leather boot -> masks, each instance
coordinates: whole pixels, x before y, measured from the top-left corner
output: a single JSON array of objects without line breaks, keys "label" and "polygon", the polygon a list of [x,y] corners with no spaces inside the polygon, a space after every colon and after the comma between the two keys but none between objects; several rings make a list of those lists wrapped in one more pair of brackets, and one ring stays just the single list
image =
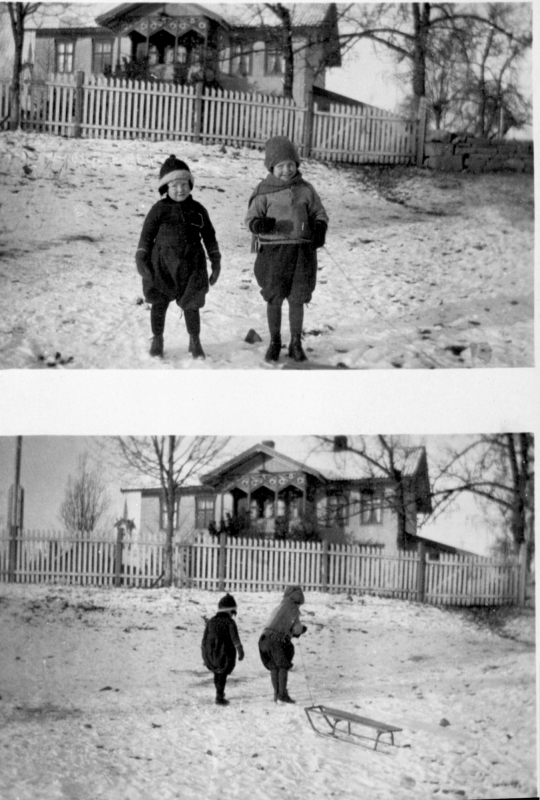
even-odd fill
[{"label": "leather boot", "polygon": [[229,701],[225,699],[226,676],[221,673],[214,673],[214,681],[216,689],[216,697],[215,704],[223,706],[229,705]]},{"label": "leather boot", "polygon": [[276,670],[272,670],[271,673],[271,679],[274,691],[274,702],[277,702],[278,698],[279,689],[278,682],[278,671]]},{"label": "leather boot", "polygon": [[285,669],[280,669],[278,673],[278,701],[285,703],[296,703],[289,695],[287,689],[288,671]]},{"label": "leather boot", "polygon": [[291,339],[288,352],[289,356],[290,357],[297,362],[300,362],[308,360],[306,355],[302,347],[301,341],[301,337],[298,335],[294,335]]},{"label": "leather boot", "polygon": [[265,355],[265,361],[270,362],[270,361],[277,362],[279,359],[282,343],[280,334],[274,334],[271,338],[270,343]]},{"label": "leather boot", "polygon": [[189,341],[189,351],[194,359],[200,358],[205,359],[205,354],[200,341],[198,334],[191,334]]},{"label": "leather boot", "polygon": [[155,335],[152,340],[152,341],[149,353],[152,357],[162,357],[164,348],[164,340],[163,335]]},{"label": "leather boot", "polygon": [[218,705],[225,706],[229,705],[229,701],[225,699],[224,695],[217,695],[216,698],[215,703]]}]

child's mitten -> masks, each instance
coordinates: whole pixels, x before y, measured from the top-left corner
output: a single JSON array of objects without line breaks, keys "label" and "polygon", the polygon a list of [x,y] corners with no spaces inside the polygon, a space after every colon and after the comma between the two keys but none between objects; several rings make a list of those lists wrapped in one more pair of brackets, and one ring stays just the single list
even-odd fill
[{"label": "child's mitten", "polygon": [[324,246],[327,228],[327,226],[325,222],[321,220],[316,220],[314,223],[313,240],[313,244],[316,249]]},{"label": "child's mitten", "polygon": [[211,274],[209,279],[209,283],[212,287],[216,283],[220,274],[221,269],[221,265],[219,261],[214,261],[211,265]]},{"label": "child's mitten", "polygon": [[276,222],[275,218],[269,217],[263,217],[252,220],[250,227],[252,233],[259,234],[263,234],[270,233],[274,229]]},{"label": "child's mitten", "polygon": [[242,645],[239,645],[237,648],[238,660],[241,661],[244,659],[244,650]]},{"label": "child's mitten", "polygon": [[135,256],[137,270],[142,277],[148,279],[152,279],[153,275],[152,269],[148,262],[148,256],[146,250],[138,249]]}]

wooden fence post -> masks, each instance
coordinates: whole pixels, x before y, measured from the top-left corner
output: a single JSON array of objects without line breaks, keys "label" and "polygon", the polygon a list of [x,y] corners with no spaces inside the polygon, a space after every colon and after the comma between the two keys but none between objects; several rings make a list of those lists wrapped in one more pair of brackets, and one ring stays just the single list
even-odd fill
[{"label": "wooden fence post", "polygon": [[321,559],[320,582],[322,591],[328,591],[328,575],[329,549],[327,540],[323,540],[322,545]]},{"label": "wooden fence post", "polygon": [[196,93],[194,115],[194,142],[201,142],[202,120],[202,108],[203,84],[201,80],[196,83]]},{"label": "wooden fence post", "polygon": [[305,98],[304,125],[303,128],[303,140],[301,156],[308,159],[311,153],[313,134],[314,112],[314,104],[313,91],[307,91]]},{"label": "wooden fence post", "polygon": [[115,587],[120,587],[121,583],[123,555],[123,540],[124,530],[122,525],[117,525],[117,536],[115,554]]},{"label": "wooden fence post", "polygon": [[427,101],[424,95],[420,98],[418,110],[417,129],[417,141],[416,164],[417,167],[422,167],[423,163],[425,139],[426,135],[427,117]]},{"label": "wooden fence post", "polygon": [[527,566],[527,542],[521,542],[519,553],[518,592],[518,603],[520,607],[524,607],[526,603]]},{"label": "wooden fence post", "polygon": [[221,592],[225,591],[226,554],[227,536],[225,532],[219,534],[219,543],[220,547],[219,551],[218,570],[218,577],[219,581],[218,585],[220,593]]},{"label": "wooden fence post", "polygon": [[417,575],[416,598],[418,602],[425,602],[425,586],[426,564],[426,547],[424,542],[420,540],[418,547],[418,560]]},{"label": "wooden fence post", "polygon": [[83,86],[84,82],[84,71],[78,71],[76,75],[75,104],[74,137],[79,139],[82,134],[83,111],[84,103],[84,90]]}]

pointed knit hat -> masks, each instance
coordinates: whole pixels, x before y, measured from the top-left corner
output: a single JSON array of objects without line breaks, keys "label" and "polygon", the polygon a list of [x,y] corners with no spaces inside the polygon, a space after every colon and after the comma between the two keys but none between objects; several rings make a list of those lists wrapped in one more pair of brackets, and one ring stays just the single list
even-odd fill
[{"label": "pointed knit hat", "polygon": [[289,138],[284,136],[275,136],[268,140],[265,145],[265,165],[269,172],[278,164],[285,161],[292,160],[299,166],[300,164],[300,159],[296,148]]}]

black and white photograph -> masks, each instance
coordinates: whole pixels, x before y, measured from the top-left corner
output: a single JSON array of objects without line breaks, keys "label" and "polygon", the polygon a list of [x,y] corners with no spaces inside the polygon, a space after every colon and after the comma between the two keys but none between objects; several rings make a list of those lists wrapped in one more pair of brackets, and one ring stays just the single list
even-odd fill
[{"label": "black and white photograph", "polygon": [[507,368],[534,367],[533,296],[534,197],[532,117],[532,3],[244,4],[143,3],[139,4],[3,3],[1,9],[0,162],[2,185],[0,369],[354,369],[359,370]]},{"label": "black and white photograph", "polygon": [[6,731],[0,775],[0,793],[5,800],[61,798],[353,798],[365,793],[374,798],[527,798],[536,794],[534,554],[534,437],[527,432],[500,435],[231,437],[195,436],[15,437],[0,441],[0,501],[9,507],[9,527],[0,532],[1,705]]},{"label": "black and white photograph", "polygon": [[538,796],[538,659],[536,646],[535,441],[540,434],[537,306],[534,147],[537,136],[539,18],[531,2],[250,3],[62,2],[0,2],[0,800],[521,800]]}]

